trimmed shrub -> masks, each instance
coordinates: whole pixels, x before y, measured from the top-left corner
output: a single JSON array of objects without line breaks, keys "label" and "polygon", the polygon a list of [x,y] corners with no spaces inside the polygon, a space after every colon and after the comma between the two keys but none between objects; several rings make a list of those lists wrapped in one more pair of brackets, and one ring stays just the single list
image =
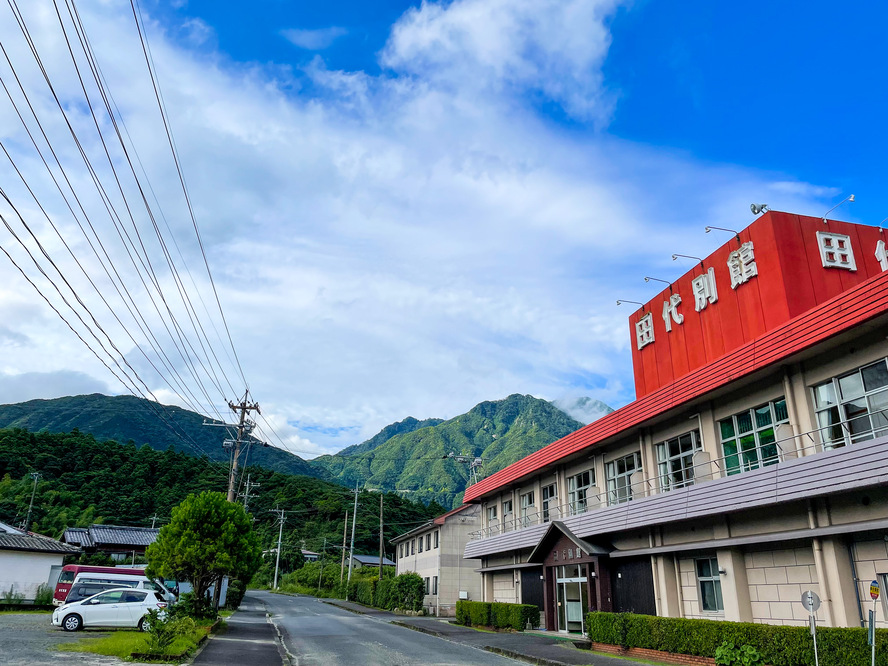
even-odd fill
[{"label": "trimmed shrub", "polygon": [[459,600],[456,606],[456,622],[463,625],[490,626],[501,629],[510,628],[520,631],[524,630],[529,621],[533,627],[539,626],[540,616],[540,610],[534,605],[493,602],[482,602]]},{"label": "trimmed shrub", "polygon": [[422,577],[413,572],[406,572],[397,576],[392,580],[394,584],[394,598],[393,602],[395,607],[407,610],[417,611],[421,610],[425,594],[425,585]]},{"label": "trimmed shrub", "polygon": [[[749,646],[761,655],[761,661],[772,666],[812,666],[814,662],[813,641],[806,626],[783,626],[698,619],[672,618],[630,614],[592,612],[587,615],[587,631],[589,640],[602,643],[714,658],[718,649],[725,642],[740,646]],[[870,662],[870,648],[867,644],[867,631],[862,628],[822,628],[817,631],[818,648],[821,666],[868,666]],[[888,666],[888,630],[878,629],[876,641],[876,665]]]},{"label": "trimmed shrub", "polygon": [[394,578],[383,578],[376,583],[376,595],[374,605],[380,608],[391,610],[395,609],[396,595],[396,583]]}]

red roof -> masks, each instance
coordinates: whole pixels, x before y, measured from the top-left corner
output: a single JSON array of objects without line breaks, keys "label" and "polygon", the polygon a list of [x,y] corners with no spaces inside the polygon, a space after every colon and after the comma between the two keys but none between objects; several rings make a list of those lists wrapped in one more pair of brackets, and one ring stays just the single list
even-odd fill
[{"label": "red roof", "polygon": [[595,445],[609,438],[738,379],[788,358],[812,346],[888,311],[888,271],[885,271],[796,317],[712,362],[558,440],[467,488],[464,497],[465,502],[477,501],[481,497],[549,465],[569,455]]},{"label": "red roof", "polygon": [[447,518],[464,510],[470,507],[466,504],[464,504],[459,507],[437,517],[433,519],[434,524],[443,525],[446,519]]}]

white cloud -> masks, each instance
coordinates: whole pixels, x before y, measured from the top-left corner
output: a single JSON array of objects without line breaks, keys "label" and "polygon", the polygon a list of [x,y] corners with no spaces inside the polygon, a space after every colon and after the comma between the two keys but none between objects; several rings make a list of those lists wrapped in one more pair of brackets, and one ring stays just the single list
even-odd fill
[{"label": "white cloud", "polygon": [[0,371],[0,404],[12,404],[40,398],[45,399],[75,395],[98,393],[109,393],[109,388],[106,383],[82,373],[74,371],[61,370],[54,372],[29,372],[18,374],[8,374]]},{"label": "white cloud", "polygon": [[327,49],[338,38],[348,34],[348,30],[342,27],[332,26],[321,29],[286,29],[280,32],[286,39],[296,46],[311,51]]},{"label": "white cloud", "polygon": [[[627,312],[612,305],[617,297],[643,301],[654,293],[640,280],[645,273],[674,279],[682,270],[668,259],[672,251],[702,256],[720,244],[703,226],[743,226],[749,221],[748,203],[761,198],[776,208],[815,211],[823,191],[786,176],[709,163],[609,137],[600,131],[565,133],[535,112],[539,95],[556,102],[576,117],[604,123],[612,111],[600,68],[611,40],[605,22],[614,2],[462,0],[446,5],[426,3],[401,18],[382,54],[386,75],[328,70],[319,58],[304,71],[314,84],[310,95],[285,70],[234,65],[219,54],[199,55],[169,39],[180,27],[149,25],[152,47],[206,249],[250,389],[289,446],[304,455],[333,451],[371,436],[383,426],[406,417],[452,417],[479,402],[518,392],[548,397],[591,395],[615,406],[632,398]],[[211,314],[215,308],[126,12],[104,2],[80,8],[107,79],[183,252],[195,281]],[[0,256],[0,320],[20,346],[0,366],[8,374],[65,372],[113,379]],[[48,95],[33,96],[51,131],[117,267],[125,275],[177,373],[188,381],[189,363],[176,351],[107,218]],[[0,102],[0,139],[12,145],[81,258],[148,357],[162,367],[116,295],[60,198],[48,182],[8,107]],[[43,224],[40,232],[84,299],[160,400],[189,405],[159,378]],[[84,137],[90,136],[87,112],[73,104],[80,94],[51,23],[27,13],[42,50]],[[201,376],[214,407],[194,388],[195,401],[211,416],[244,389],[225,353],[225,331],[195,303],[228,377]],[[166,294],[177,292],[143,215],[139,218]],[[11,21],[0,21],[0,36],[18,62],[30,57]],[[3,187],[17,200],[28,201],[9,168],[0,164]],[[102,146],[92,137],[84,147],[99,163]],[[179,323],[189,331],[189,316],[171,299]],[[41,88],[32,68],[23,67],[30,85]],[[40,213],[29,203],[25,212],[37,224]],[[23,253],[4,238],[3,245],[25,260]]]}]

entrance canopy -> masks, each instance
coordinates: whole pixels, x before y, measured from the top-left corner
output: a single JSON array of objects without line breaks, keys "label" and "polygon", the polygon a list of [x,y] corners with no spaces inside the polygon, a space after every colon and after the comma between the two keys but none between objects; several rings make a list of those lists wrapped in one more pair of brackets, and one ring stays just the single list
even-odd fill
[{"label": "entrance canopy", "polygon": [[614,548],[591,543],[578,537],[561,521],[552,521],[538,543],[529,556],[528,562],[535,563],[544,563],[551,550],[555,547],[565,538],[575,546],[582,554],[576,557],[609,555]]}]

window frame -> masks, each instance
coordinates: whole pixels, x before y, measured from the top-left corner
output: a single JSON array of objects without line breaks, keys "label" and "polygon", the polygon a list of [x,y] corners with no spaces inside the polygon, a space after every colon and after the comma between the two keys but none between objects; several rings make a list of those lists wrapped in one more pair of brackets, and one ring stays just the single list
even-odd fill
[{"label": "window frame", "polygon": [[439,540],[440,530],[436,530],[434,533],[434,547],[435,549],[439,548]]},{"label": "window frame", "polygon": [[[864,371],[882,366],[884,374],[888,374],[888,359],[882,358],[839,375],[811,387],[812,400],[822,446],[824,450],[848,446],[884,435],[888,432],[888,414],[884,410],[888,409],[888,402],[882,407],[874,403],[873,398],[888,398],[888,384],[869,389]],[[861,392],[845,397],[842,381],[857,376]],[[862,402],[866,409],[849,418],[848,406],[856,402]],[[869,427],[855,434],[851,423],[864,418]],[[839,436],[824,437],[831,431]],[[873,423],[878,419],[882,422],[877,425]],[[828,401],[826,393],[831,394]]]},{"label": "window frame", "polygon": [[[702,558],[694,558],[694,571],[697,581],[697,588],[699,596],[699,606],[702,613],[724,613],[724,603],[718,562],[716,556],[711,556]],[[708,595],[704,592],[704,584],[711,584],[712,588],[712,598],[714,596],[715,608],[706,608],[705,604]],[[709,575],[701,575],[700,565],[705,562],[709,568]]]},{"label": "window frame", "polygon": [[[535,500],[534,489],[520,495],[520,515],[522,527],[526,527],[531,524],[531,508],[535,514]],[[526,503],[524,498],[529,498],[529,499]]]},{"label": "window frame", "polygon": [[[690,486],[694,484],[693,455],[699,451],[703,451],[702,440],[699,430],[695,428],[679,435],[659,442],[655,445],[655,451],[657,466],[658,483],[661,493]],[[682,441],[686,437],[690,439],[691,451],[681,451]],[[680,451],[676,454],[670,454],[669,447],[674,443],[678,445]],[[673,480],[677,471],[682,480],[677,482]],[[677,462],[679,466],[677,470],[672,465]],[[689,458],[690,464],[686,464]]]},{"label": "window frame", "polygon": [[[593,467],[568,477],[567,481],[569,510],[571,515],[576,515],[584,513],[588,510],[588,490],[595,485],[595,471]],[[587,482],[583,484],[576,481],[584,476],[588,476]]]},{"label": "window frame", "polygon": [[[541,502],[542,518],[543,522],[548,522],[553,518],[552,514],[556,513],[558,505],[557,503],[558,497],[557,483],[553,482],[541,488]],[[554,506],[552,503],[554,499]]]},{"label": "window frame", "polygon": [[[777,429],[780,425],[789,423],[788,406],[784,395],[767,402],[739,412],[718,421],[718,430],[725,476],[735,475],[779,463],[781,459],[779,446],[777,442]],[[757,424],[757,412],[768,407],[770,422],[762,427]],[[751,429],[741,431],[740,422],[741,418],[748,418]],[[772,430],[772,440],[763,444],[761,436],[769,430]],[[744,449],[743,440],[751,436],[755,445]],[[778,407],[781,403],[785,418],[778,419]],[[735,449],[733,453],[727,453],[726,444],[732,444]],[[773,455],[764,455],[764,450],[773,446]],[[729,426],[731,434],[726,436],[726,425]],[[755,453],[755,460],[751,461],[751,453]],[[734,464],[728,461],[735,458]]]},{"label": "window frame", "polygon": [[[630,480],[625,485],[617,482],[621,479],[630,479],[631,475],[643,470],[640,452],[633,452],[605,463],[605,472],[606,478],[608,507],[633,500],[633,490]],[[631,458],[633,462],[633,467],[630,471],[626,464]],[[624,463],[624,472],[618,472],[619,463]]]},{"label": "window frame", "polygon": [[421,535],[418,539],[418,554],[421,554],[423,551],[423,545],[424,539]]}]

